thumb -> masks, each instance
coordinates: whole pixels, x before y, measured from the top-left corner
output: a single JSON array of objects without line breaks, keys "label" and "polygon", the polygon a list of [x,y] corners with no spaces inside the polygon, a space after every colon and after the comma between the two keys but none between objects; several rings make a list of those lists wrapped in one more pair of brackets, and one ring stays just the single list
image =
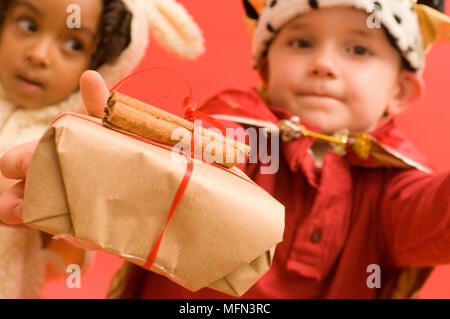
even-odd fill
[{"label": "thumb", "polygon": [[106,106],[109,95],[110,95],[104,80],[98,72],[90,70],[84,72],[81,76],[80,81],[80,88],[82,97],[87,111],[89,115],[99,118],[102,118],[104,115],[104,110]]}]

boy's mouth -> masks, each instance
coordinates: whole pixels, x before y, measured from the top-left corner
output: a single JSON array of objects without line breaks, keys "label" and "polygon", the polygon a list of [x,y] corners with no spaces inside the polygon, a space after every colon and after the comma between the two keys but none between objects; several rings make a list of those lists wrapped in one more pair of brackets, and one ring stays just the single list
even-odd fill
[{"label": "boy's mouth", "polygon": [[302,96],[308,96],[321,97],[326,98],[339,99],[336,95],[327,93],[326,92],[310,91],[308,92],[303,92],[299,95]]},{"label": "boy's mouth", "polygon": [[39,91],[44,89],[44,87],[43,83],[34,78],[29,77],[21,75],[16,75],[16,79],[18,80],[21,87],[25,90],[30,92],[34,92]]}]

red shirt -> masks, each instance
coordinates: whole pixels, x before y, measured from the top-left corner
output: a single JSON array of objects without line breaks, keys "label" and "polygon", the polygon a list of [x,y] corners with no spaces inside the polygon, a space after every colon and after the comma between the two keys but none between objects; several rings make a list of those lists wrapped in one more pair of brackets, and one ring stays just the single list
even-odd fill
[{"label": "red shirt", "polygon": [[[314,138],[303,137],[281,144],[279,168],[275,174],[260,174],[261,163],[250,163],[243,167],[245,173],[285,206],[285,229],[283,241],[277,246],[271,269],[245,294],[243,298],[376,298],[378,288],[368,288],[367,280],[374,270],[368,271],[368,265],[375,264],[380,266],[382,285],[384,276],[398,268],[412,266],[427,266],[450,263],[450,172],[431,174],[419,170],[381,167],[369,168],[354,164],[347,156],[342,157],[330,150],[326,155],[322,169],[317,169],[312,158],[307,151],[314,142]],[[262,100],[256,90],[236,88],[222,92],[206,102],[201,111],[211,114],[226,114],[275,122],[292,116],[286,111],[271,107]],[[229,296],[207,288],[194,293],[183,288],[164,277],[147,271],[142,287],[135,297],[150,298],[228,298]],[[398,130],[393,119],[379,125],[371,134],[408,158],[426,167],[427,163]],[[235,127],[240,126],[235,123],[224,121],[227,126]],[[316,128],[302,121],[303,125],[312,129]]]}]

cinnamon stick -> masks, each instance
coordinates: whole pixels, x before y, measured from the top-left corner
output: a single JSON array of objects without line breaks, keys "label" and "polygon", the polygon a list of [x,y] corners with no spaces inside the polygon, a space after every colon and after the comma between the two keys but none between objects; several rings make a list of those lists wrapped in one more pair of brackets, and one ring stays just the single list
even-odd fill
[{"label": "cinnamon stick", "polygon": [[[127,105],[132,105],[136,109],[141,111],[152,115],[157,118],[164,119],[164,120],[185,128],[191,132],[193,131],[193,123],[156,107],[116,91],[112,91],[111,95],[108,103],[114,103],[114,101],[117,101]],[[200,128],[200,133],[211,140],[215,140],[222,141],[226,142],[228,145],[236,147],[242,152],[244,152],[248,156],[250,149],[248,145],[241,143],[232,139],[224,139],[223,135],[217,133],[208,129]]]},{"label": "cinnamon stick", "polygon": [[[170,113],[138,100],[117,92],[112,92],[105,110],[106,115],[103,120],[105,126],[118,128],[140,136],[149,139],[172,146],[177,145],[181,145],[186,149],[190,147],[191,138],[193,129],[193,123]],[[226,167],[230,168],[236,164],[244,162],[245,156],[249,156],[250,147],[232,139],[227,138],[208,129],[200,128],[199,137],[201,148],[196,148],[195,154],[209,160]],[[175,129],[182,129],[177,132],[183,134],[172,134]]]}]

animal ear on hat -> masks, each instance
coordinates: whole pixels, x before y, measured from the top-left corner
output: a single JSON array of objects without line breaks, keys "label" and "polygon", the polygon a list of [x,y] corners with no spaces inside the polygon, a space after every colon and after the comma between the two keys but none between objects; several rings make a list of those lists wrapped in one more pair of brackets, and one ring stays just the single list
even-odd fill
[{"label": "animal ear on hat", "polygon": [[202,32],[200,28],[195,22],[191,16],[183,6],[174,0],[146,0],[147,15],[149,22],[150,31],[161,45],[170,52],[174,53],[183,58],[187,58],[191,59],[195,58],[204,52],[204,40]]},{"label": "animal ear on hat", "polygon": [[243,0],[243,4],[245,11],[246,17],[246,21],[250,34],[253,35],[257,22],[264,6],[265,0]]},{"label": "animal ear on hat", "polygon": [[446,0],[418,0],[417,3],[417,4],[421,4],[426,5],[441,12],[445,12],[444,5],[444,1]]},{"label": "animal ear on hat", "polygon": [[[421,3],[432,2],[430,1],[419,1],[420,3],[414,4],[414,8],[417,14],[419,24],[422,36],[423,42],[423,46],[426,53],[430,51],[431,47],[434,42],[439,42],[450,41],[450,17],[439,11],[437,9],[443,9],[443,1],[439,1],[436,6],[437,10],[428,5],[430,4],[421,4]],[[417,1],[412,0],[413,4]]]}]

